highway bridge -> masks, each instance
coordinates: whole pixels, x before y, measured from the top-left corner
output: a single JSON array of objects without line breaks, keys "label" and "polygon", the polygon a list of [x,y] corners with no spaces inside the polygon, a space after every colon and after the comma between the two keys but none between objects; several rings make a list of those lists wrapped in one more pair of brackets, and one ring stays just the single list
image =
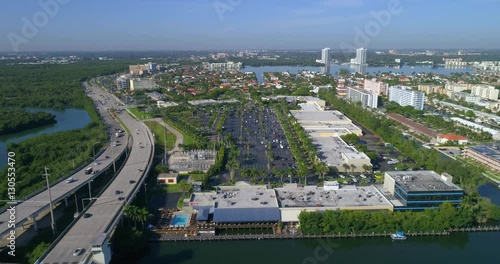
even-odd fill
[{"label": "highway bridge", "polygon": [[[92,180],[100,176],[106,169],[115,167],[115,161],[119,159],[122,154],[126,154],[127,146],[129,142],[129,137],[123,136],[119,138],[119,142],[115,147],[113,144],[105,142],[98,142],[107,144],[106,149],[100,153],[96,153],[95,161],[87,165],[83,166],[75,173],[65,178],[60,179],[56,182],[51,184],[50,188],[51,192],[52,202],[54,205],[64,200],[66,201],[75,192],[86,185],[89,185],[90,190]],[[12,229],[8,228],[9,212],[4,210],[10,206],[15,205],[16,219],[16,234],[22,233],[23,225],[34,224],[35,230],[37,227],[36,223],[38,215],[46,213],[49,208],[49,193],[47,188],[20,201],[9,202],[8,206],[4,209],[0,215],[0,236],[5,242],[5,238]],[[100,94],[92,93],[88,94],[94,101],[98,112],[106,124],[109,132],[110,141],[116,141],[116,131],[124,129],[120,125],[110,114],[107,109],[109,106],[99,103]],[[94,171],[98,171],[94,174],[85,174],[86,167],[92,167]],[[70,178],[74,179],[70,183],[65,182]],[[40,168],[41,173],[44,168]],[[49,174],[54,172],[49,170]]]},{"label": "highway bridge", "polygon": [[[124,206],[130,204],[138,192],[151,168],[154,155],[154,140],[151,132],[144,123],[135,120],[124,111],[117,114],[120,119],[129,130],[133,139],[133,145],[128,159],[118,175],[100,195],[95,198],[83,215],[69,227],[63,233],[49,248],[37,263],[103,263],[108,264],[111,259],[111,249],[108,242],[111,238],[117,224],[123,214]],[[107,95],[102,95],[109,101],[116,105],[116,101]],[[95,94],[103,91],[96,87],[91,87]],[[73,254],[77,248],[83,249],[80,254]]]}]

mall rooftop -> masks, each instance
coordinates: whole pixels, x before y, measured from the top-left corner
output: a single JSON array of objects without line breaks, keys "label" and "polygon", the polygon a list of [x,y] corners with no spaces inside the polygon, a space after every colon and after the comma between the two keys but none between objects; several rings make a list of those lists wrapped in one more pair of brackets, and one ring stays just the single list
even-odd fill
[{"label": "mall rooftop", "polygon": [[297,207],[318,207],[341,208],[363,207],[382,206],[391,207],[392,205],[382,194],[378,189],[372,186],[357,187],[355,186],[346,185],[336,190],[327,190],[323,187],[310,186],[290,187],[276,188],[277,195],[282,208]]}]

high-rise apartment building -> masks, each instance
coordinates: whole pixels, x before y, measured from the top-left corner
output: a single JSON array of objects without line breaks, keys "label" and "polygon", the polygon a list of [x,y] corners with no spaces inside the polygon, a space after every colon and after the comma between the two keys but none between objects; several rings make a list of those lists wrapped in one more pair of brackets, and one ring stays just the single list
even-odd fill
[{"label": "high-rise apartment building", "polygon": [[369,91],[362,89],[350,87],[348,87],[347,90],[347,94],[346,98],[351,101],[354,102],[361,102],[361,106],[364,108],[377,108],[378,104],[378,94],[371,91]]},{"label": "high-rise apartment building", "polygon": [[404,86],[391,86],[389,89],[389,100],[397,103],[402,106],[411,106],[418,110],[423,110],[425,99],[425,94],[423,93]]},{"label": "high-rise apartment building", "polygon": [[330,62],[330,48],[324,48],[323,50],[322,48],[322,53],[321,62],[325,64],[329,64]]},{"label": "high-rise apartment building", "polygon": [[383,82],[379,82],[374,79],[371,80],[365,79],[364,84],[364,89],[365,89],[378,94],[381,95],[387,95],[388,93],[388,84]]},{"label": "high-rise apartment building", "polygon": [[367,49],[361,48],[357,49],[356,50],[356,58],[354,60],[354,64],[364,65],[366,64],[367,54]]}]

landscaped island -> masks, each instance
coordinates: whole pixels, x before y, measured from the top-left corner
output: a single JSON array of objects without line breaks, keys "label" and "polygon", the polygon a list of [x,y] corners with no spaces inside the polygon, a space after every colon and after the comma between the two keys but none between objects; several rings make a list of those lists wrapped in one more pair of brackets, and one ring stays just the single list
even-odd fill
[{"label": "landscaped island", "polygon": [[56,123],[55,115],[49,113],[43,112],[30,112],[19,109],[14,110],[0,110],[0,134],[4,135],[5,134],[16,133],[25,130],[47,125]]}]

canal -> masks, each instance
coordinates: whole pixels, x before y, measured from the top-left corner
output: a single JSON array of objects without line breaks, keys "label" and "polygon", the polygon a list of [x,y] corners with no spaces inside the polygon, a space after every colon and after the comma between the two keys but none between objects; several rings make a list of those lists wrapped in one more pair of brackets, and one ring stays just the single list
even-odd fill
[{"label": "canal", "polygon": [[0,136],[0,168],[4,167],[7,162],[7,145],[10,143],[19,143],[25,140],[44,134],[51,134],[59,132],[73,130],[83,128],[92,121],[86,110],[80,109],[75,109],[71,108],[62,110],[35,108],[27,108],[26,110],[34,112],[39,111],[50,113],[56,116],[57,123],[55,124],[28,130],[17,133]]}]

